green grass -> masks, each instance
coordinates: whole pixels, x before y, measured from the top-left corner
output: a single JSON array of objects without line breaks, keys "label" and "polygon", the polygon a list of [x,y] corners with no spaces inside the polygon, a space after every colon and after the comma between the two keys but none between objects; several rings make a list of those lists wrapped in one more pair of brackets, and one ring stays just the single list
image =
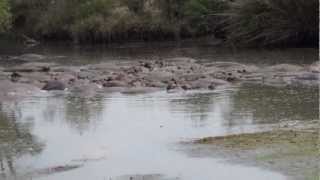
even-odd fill
[{"label": "green grass", "polygon": [[259,164],[265,167],[270,167],[273,169],[280,169],[289,175],[290,175],[308,180],[312,180],[319,179],[319,169],[318,164],[320,152],[319,151],[319,129],[318,124],[315,124],[313,128],[309,128],[300,130],[275,130],[267,132],[234,135],[219,137],[211,137],[205,138],[195,141],[195,143],[216,145],[221,148],[224,148],[229,151],[232,150],[235,152],[241,152],[246,155],[242,157],[248,157]]}]

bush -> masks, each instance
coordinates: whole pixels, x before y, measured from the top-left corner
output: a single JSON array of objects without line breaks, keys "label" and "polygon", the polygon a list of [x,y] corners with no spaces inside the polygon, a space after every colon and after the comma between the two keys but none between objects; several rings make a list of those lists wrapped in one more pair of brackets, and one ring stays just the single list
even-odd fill
[{"label": "bush", "polygon": [[239,0],[232,4],[231,9],[227,14],[229,18],[228,25],[226,29],[229,33],[228,38],[230,41],[244,45],[272,45],[279,44],[277,45],[300,44],[318,44],[318,38],[319,31],[318,27],[319,17],[319,0]]}]

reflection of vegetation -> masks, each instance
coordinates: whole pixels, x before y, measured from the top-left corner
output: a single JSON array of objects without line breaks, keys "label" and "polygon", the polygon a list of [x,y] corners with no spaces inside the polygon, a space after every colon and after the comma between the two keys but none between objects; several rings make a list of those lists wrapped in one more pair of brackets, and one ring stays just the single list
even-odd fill
[{"label": "reflection of vegetation", "polygon": [[100,115],[103,110],[103,104],[102,98],[101,96],[97,96],[89,98],[71,95],[65,98],[66,102],[65,111],[66,116],[65,118],[68,123],[74,128],[78,130],[81,134],[82,133],[87,130],[95,123],[94,120],[98,120]]},{"label": "reflection of vegetation", "polygon": [[9,170],[13,175],[15,173],[14,166],[14,159],[20,156],[28,154],[32,155],[41,152],[43,147],[43,144],[37,141],[37,139],[31,134],[30,129],[30,124],[17,122],[16,118],[14,113],[9,115],[3,112],[1,103],[0,105],[0,172],[5,172]]},{"label": "reflection of vegetation", "polygon": [[[216,108],[217,108],[221,106],[224,110],[225,100],[218,100],[214,99],[217,98],[211,94],[207,94],[203,93],[204,94],[199,94],[189,95],[185,97],[171,100],[170,103],[170,108],[175,111],[185,111],[184,114],[185,114],[190,117],[190,118],[193,122],[195,126],[201,126],[205,124],[208,119],[209,113],[215,112]],[[220,112],[223,113],[225,112]]]},{"label": "reflection of vegetation", "polygon": [[313,120],[319,118],[319,103],[318,105],[319,93],[318,88],[314,87],[303,88],[293,87],[282,88],[267,86],[255,85],[251,85],[242,87],[233,97],[234,109],[234,115],[240,115],[244,113],[252,114],[253,118],[253,121],[261,123],[269,123],[278,122],[282,120]]},{"label": "reflection of vegetation", "polygon": [[244,85],[237,90],[232,92],[225,92],[222,94],[212,95],[214,94],[197,94],[177,99],[171,100],[170,104],[170,108],[175,111],[182,111],[189,116],[191,120],[202,125],[211,117],[219,121],[223,121],[224,125],[231,127],[253,124],[267,124],[278,123],[282,121],[307,120],[311,120],[318,119],[319,115],[319,103],[318,105],[319,93],[317,87],[275,87],[260,85]]}]

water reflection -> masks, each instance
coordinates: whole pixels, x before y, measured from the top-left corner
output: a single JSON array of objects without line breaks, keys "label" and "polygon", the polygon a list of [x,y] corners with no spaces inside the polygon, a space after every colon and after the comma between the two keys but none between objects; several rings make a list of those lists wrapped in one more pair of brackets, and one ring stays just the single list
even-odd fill
[{"label": "water reflection", "polygon": [[81,134],[90,129],[90,127],[94,126],[97,122],[102,120],[102,114],[104,107],[104,103],[103,96],[99,95],[92,97],[89,98],[76,96],[75,94],[70,94],[65,97],[64,101],[65,111],[65,119],[67,124],[74,128]]},{"label": "water reflection", "polygon": [[225,90],[221,93],[211,93],[189,94],[179,98],[170,99],[170,108],[173,113],[177,112],[184,115],[185,119],[190,119],[195,127],[204,126],[216,123],[220,123],[221,126],[232,127],[254,124],[273,124],[285,121],[298,120],[314,120],[319,118],[319,106],[318,102],[319,96],[319,87],[276,87],[261,85],[245,85],[232,90]]},{"label": "water reflection", "polygon": [[269,86],[257,85],[249,85],[245,86],[242,86],[239,91],[233,95],[233,110],[232,115],[239,118],[230,118],[230,125],[234,125],[242,123],[244,119],[249,117],[242,115],[246,114],[250,116],[255,124],[268,123],[278,123],[282,121],[291,120],[314,120],[319,118],[319,87],[288,87],[282,88]]},{"label": "water reflection", "polygon": [[54,123],[58,122],[63,124],[67,124],[70,128],[76,130],[78,134],[82,134],[91,129],[96,127],[98,122],[103,119],[102,114],[104,107],[105,100],[102,95],[96,95],[92,97],[88,97],[82,96],[76,93],[69,93],[67,94],[61,94],[54,97],[50,97],[42,99],[41,103],[43,103],[43,107],[41,111],[42,113],[42,117],[47,121]]},{"label": "water reflection", "polygon": [[209,125],[213,123],[219,123],[220,120],[225,121],[229,115],[231,111],[230,102],[231,101],[230,96],[231,91],[223,90],[223,92],[205,93],[192,94],[188,94],[182,97],[170,100],[170,104],[171,112],[172,112],[178,115],[183,115],[185,119],[190,119],[193,127],[204,127]]},{"label": "water reflection", "polygon": [[7,112],[2,103],[0,105],[0,177],[12,176],[16,174],[15,161],[18,158],[25,155],[33,155],[41,153],[42,149],[44,148],[44,144],[39,141],[37,137],[32,134],[32,122],[23,122],[17,121],[16,112],[12,111]]}]

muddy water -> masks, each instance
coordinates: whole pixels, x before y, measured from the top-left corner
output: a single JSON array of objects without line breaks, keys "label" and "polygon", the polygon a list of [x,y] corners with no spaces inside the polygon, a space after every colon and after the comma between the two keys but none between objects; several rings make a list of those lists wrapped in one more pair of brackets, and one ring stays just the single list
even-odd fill
[{"label": "muddy water", "polygon": [[190,156],[179,146],[179,142],[196,138],[221,135],[265,130],[289,121],[306,121],[318,118],[318,101],[319,97],[318,88],[289,87],[280,88],[256,85],[243,85],[238,87],[231,87],[227,89],[218,89],[213,92],[185,92],[168,94],[164,92],[130,95],[115,93],[109,94],[103,93],[88,97],[82,97],[76,93],[42,93],[15,103],[1,102],[0,107],[0,158],[1,162],[0,179],[9,180],[13,179],[60,180],[68,180],[72,179],[83,180],[93,179],[98,180],[112,179],[121,180],[141,179],[150,180],[169,180],[173,179],[190,180],[199,179],[203,180],[222,179],[282,180],[287,178],[277,172],[273,172],[255,167],[249,167],[239,164],[232,164],[223,160],[200,156]]}]

